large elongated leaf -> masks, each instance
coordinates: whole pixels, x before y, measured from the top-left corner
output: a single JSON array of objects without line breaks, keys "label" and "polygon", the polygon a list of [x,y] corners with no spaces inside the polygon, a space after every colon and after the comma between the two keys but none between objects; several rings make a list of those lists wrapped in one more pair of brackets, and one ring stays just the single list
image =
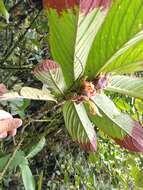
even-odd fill
[{"label": "large elongated leaf", "polygon": [[48,100],[55,101],[54,97],[52,96],[54,95],[51,95],[50,91],[46,90],[42,90],[34,88],[28,87],[23,87],[20,92],[20,94],[23,98],[27,99],[42,100]]},{"label": "large elongated leaf", "polygon": [[46,143],[46,141],[45,137],[42,137],[38,143],[34,146],[32,148],[26,157],[27,159],[31,159],[32,158],[40,152],[44,147]]},{"label": "large elongated leaf", "polygon": [[133,97],[142,98],[143,100],[143,79],[139,78],[132,77],[126,76],[114,76],[110,79],[112,80],[109,82],[107,87],[106,90],[120,93],[126,95],[128,95]]},{"label": "large elongated leaf", "polygon": [[[134,57],[133,61],[129,59],[132,57],[130,55],[128,59],[128,55],[127,57],[125,52],[124,56],[122,56],[122,58],[125,57],[125,60],[123,60],[119,63],[123,63],[124,61],[124,64],[120,64],[122,65],[120,67],[118,63],[118,67],[113,69],[112,72],[114,74],[126,74],[124,73],[128,74],[136,72],[141,71],[143,70],[143,61],[137,61],[136,61]],[[116,61],[117,64],[118,60],[118,58]],[[139,56],[137,59],[140,59]],[[109,69],[108,72],[110,71]],[[142,60],[142,57],[141,59]]]},{"label": "large elongated leaf", "polygon": [[94,115],[90,115],[90,117],[93,122],[98,127],[108,135],[114,139],[120,146],[125,148],[131,151],[139,152],[143,152],[143,129],[141,125],[136,121],[135,121],[127,115],[119,112],[113,102],[105,95],[100,94],[91,99],[98,107],[102,115],[102,117],[97,116],[99,115],[92,116]]},{"label": "large elongated leaf", "polygon": [[85,109],[83,103],[77,104],[70,101],[69,101],[67,102],[66,102],[63,109],[65,124],[67,129],[69,133],[72,137],[74,141],[75,141],[84,149],[88,151],[95,151],[96,149],[96,134],[94,130],[94,128],[88,117]]},{"label": "large elongated leaf", "polygon": [[37,78],[43,83],[47,85],[47,89],[48,88],[55,93],[60,94],[64,94],[64,92],[67,88],[65,83],[62,71],[59,65],[55,62],[51,60],[45,60],[43,61],[35,68],[34,73]]},{"label": "large elongated leaf", "polygon": [[[143,4],[141,0],[128,0],[122,1],[122,0],[114,1],[112,8],[111,8],[107,17],[101,29],[98,33],[92,47],[89,55],[86,69],[86,73],[92,78],[96,75],[103,71],[107,72],[117,70],[119,67],[122,72],[128,71],[124,66],[125,63],[127,66],[131,65],[133,72],[133,66],[135,70],[136,69],[133,65],[138,61],[143,60],[143,53],[141,57],[140,53],[143,48],[143,41],[142,43],[143,35]],[[131,57],[128,61],[128,55],[131,55]],[[140,68],[137,69],[141,70],[141,66]]]},{"label": "large elongated leaf", "polygon": [[50,45],[53,58],[61,65],[66,82],[69,87],[73,83],[74,79],[78,78],[84,70],[89,51],[96,34],[102,23],[107,13],[111,0],[105,0],[107,1],[99,0],[59,0],[44,0],[43,3],[44,7],[47,11],[49,25],[50,27]]},{"label": "large elongated leaf", "polygon": [[108,117],[107,116],[107,115],[98,108],[100,110],[100,114],[102,114],[102,117],[97,114],[95,115],[94,113],[94,115],[91,113],[87,104],[85,104],[85,108],[86,107],[88,111],[89,117],[94,124],[106,134],[113,138],[122,139],[124,137],[126,133],[114,122]]},{"label": "large elongated leaf", "polygon": [[26,99],[39,100],[43,100],[56,101],[53,96],[50,92],[49,90],[42,90],[35,88],[28,87],[24,87],[19,91],[21,92],[15,92],[11,91],[6,93],[1,96],[0,95],[0,100],[6,100],[21,99]]},{"label": "large elongated leaf", "polygon": [[[132,121],[128,116],[126,118],[126,115],[122,114],[121,116],[120,112],[117,109],[113,102],[105,95],[99,95],[101,94],[97,95],[93,98],[92,99],[92,100],[99,108],[108,118],[122,129],[128,133],[129,134],[131,134],[132,128],[132,124],[131,120]],[[121,118],[122,115],[122,120],[120,120]],[[102,118],[101,119],[102,121]]]}]

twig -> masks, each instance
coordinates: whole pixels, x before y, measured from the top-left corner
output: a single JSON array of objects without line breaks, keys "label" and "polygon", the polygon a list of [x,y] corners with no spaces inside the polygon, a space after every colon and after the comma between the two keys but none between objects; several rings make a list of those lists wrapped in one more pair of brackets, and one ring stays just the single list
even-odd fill
[{"label": "twig", "polygon": [[29,70],[33,69],[33,66],[25,65],[21,66],[17,67],[19,66],[14,67],[16,66],[10,67],[4,66],[0,66],[0,69],[5,70]]},{"label": "twig", "polygon": [[32,123],[37,122],[42,122],[43,123],[44,122],[48,122],[52,120],[48,119],[42,119],[38,120],[36,119],[32,119],[31,121]]}]

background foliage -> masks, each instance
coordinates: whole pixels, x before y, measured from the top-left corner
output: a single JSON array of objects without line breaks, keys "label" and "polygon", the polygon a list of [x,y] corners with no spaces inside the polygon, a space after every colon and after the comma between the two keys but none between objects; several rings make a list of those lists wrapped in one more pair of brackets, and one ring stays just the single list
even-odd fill
[{"label": "background foliage", "polygon": [[[63,126],[64,125],[63,116],[59,107],[54,108],[52,103],[39,102],[26,100],[20,101],[0,102],[0,107],[24,119],[24,125],[18,132],[16,138],[9,138],[0,141],[0,171],[1,189],[14,189],[21,190],[31,186],[30,190],[35,188],[39,190],[44,189],[69,189],[84,189],[88,190],[103,189],[143,189],[143,158],[141,154],[130,153],[121,149],[116,145],[101,132],[96,131],[99,139],[97,153],[88,154],[84,152],[72,143],[71,139],[67,135]],[[42,85],[32,76],[32,71],[36,64],[42,59],[49,58],[50,56],[48,45],[48,32],[47,19],[43,13],[40,1],[28,0],[21,1],[13,0],[5,0],[6,10],[0,9],[1,16],[0,19],[0,83],[6,84],[8,88],[17,89],[24,85],[39,87]],[[116,94],[109,94],[114,101],[118,108],[124,112],[129,112],[134,118],[138,118],[142,122],[143,113],[142,111],[143,103],[141,100],[123,97]],[[142,73],[137,74],[142,76]],[[9,160],[11,156],[13,159]],[[0,4],[3,2],[0,0]]]}]

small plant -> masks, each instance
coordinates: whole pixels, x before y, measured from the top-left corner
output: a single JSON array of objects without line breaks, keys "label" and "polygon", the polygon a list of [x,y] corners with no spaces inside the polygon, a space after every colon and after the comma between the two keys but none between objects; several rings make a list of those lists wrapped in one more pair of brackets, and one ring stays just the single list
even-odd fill
[{"label": "small plant", "polygon": [[1,100],[17,98],[24,98],[42,100],[50,100],[62,106],[66,128],[73,139],[76,142],[83,148],[88,151],[96,151],[97,146],[96,139],[96,133],[93,127],[97,127],[110,137],[122,147],[134,152],[143,152],[143,129],[139,122],[133,119],[126,114],[120,112],[110,98],[105,93],[109,91],[123,94],[123,95],[143,99],[143,79],[127,75],[128,74],[143,70],[143,63],[142,65],[143,56],[142,52],[143,48],[143,5],[141,0],[125,0],[127,1],[120,0],[116,1],[106,0],[84,0],[80,1],[72,0],[67,1],[65,0],[43,0],[43,5],[48,18],[49,30],[49,43],[53,60],[44,60],[34,69],[34,74],[43,84],[43,90],[28,87],[24,87],[18,92],[8,92],[1,95]]}]

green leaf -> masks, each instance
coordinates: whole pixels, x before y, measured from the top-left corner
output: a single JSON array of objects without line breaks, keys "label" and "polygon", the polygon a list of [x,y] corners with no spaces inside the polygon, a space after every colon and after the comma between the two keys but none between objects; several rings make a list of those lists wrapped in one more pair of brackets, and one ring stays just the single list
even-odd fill
[{"label": "green leaf", "polygon": [[23,98],[28,99],[41,100],[45,100],[56,101],[53,96],[53,94],[52,96],[49,90],[42,90],[34,88],[28,87],[23,87],[20,92],[20,94]]},{"label": "green leaf", "polygon": [[94,153],[90,153],[88,157],[88,162],[94,164],[96,164],[97,163],[99,159],[97,153],[96,154]]},{"label": "green leaf", "polygon": [[125,114],[121,114],[117,109],[113,102],[105,95],[101,94],[99,94],[92,98],[92,100],[99,108],[113,123],[117,125],[122,129],[125,131],[127,132],[125,133],[131,134],[132,128],[132,119],[128,116]]},{"label": "green leaf", "polygon": [[62,94],[62,96],[67,89],[67,87],[65,83],[62,71],[60,66],[55,62],[51,60],[45,59],[47,60],[43,60],[40,64],[39,63],[36,67],[34,71],[34,75],[44,84],[54,93],[58,94]]},{"label": "green leaf", "polygon": [[[22,163],[22,161],[25,157],[24,156],[24,152],[20,151],[18,151],[12,161],[9,167],[10,170],[11,168],[11,170],[18,166],[18,165]],[[7,154],[9,155],[6,155],[0,158],[0,172],[3,170],[6,165],[8,161],[11,157],[11,154]]]},{"label": "green leaf", "polygon": [[[136,167],[136,162],[134,157],[130,157],[126,159],[128,160],[125,161],[125,164],[130,166],[133,167],[131,168]],[[133,174],[133,173],[132,172],[132,174]]]},{"label": "green leaf", "polygon": [[128,111],[131,110],[131,106],[127,103],[127,101],[122,98],[123,99],[119,98],[118,98],[115,103],[117,107],[118,108],[123,111],[124,109],[124,111]]},{"label": "green leaf", "polygon": [[1,96],[0,95],[0,100],[6,100],[21,99],[26,99],[39,100],[43,100],[56,101],[53,96],[54,95],[51,95],[50,91],[46,89],[41,90],[36,88],[27,87],[23,87],[23,89],[22,87],[19,93],[17,92],[9,91],[11,92],[6,93]]},{"label": "green leaf", "polygon": [[[118,63],[118,59],[116,59],[116,62],[118,66],[117,67],[117,68],[112,69],[114,70],[107,69],[106,72],[110,72],[110,71],[114,74],[120,75],[118,74],[126,74],[124,73],[129,74],[136,72],[141,71],[143,70],[143,61],[137,61],[137,62],[134,60],[130,62],[130,60],[131,56],[127,57],[125,55],[126,55],[125,53],[124,56],[121,57],[124,57],[125,56],[125,59],[126,60],[121,61],[123,60],[119,60],[119,63],[120,61],[119,65]],[[123,63],[125,64],[122,64],[119,66],[120,63],[121,63]],[[130,53],[131,53],[130,55],[132,54],[132,50]],[[142,57],[141,60],[143,59]]]},{"label": "green leaf", "polygon": [[72,137],[74,141],[78,143],[80,146],[86,150],[91,151],[95,151],[96,149],[96,134],[94,130],[94,128],[88,117],[85,109],[83,104],[82,103],[78,104],[77,104],[70,101],[66,102],[63,109],[65,124],[67,129],[69,133]]},{"label": "green leaf", "polygon": [[[90,117],[90,118],[94,124],[106,134],[114,138],[117,138],[122,139],[125,135],[126,134],[119,126],[119,125],[122,127],[126,126],[127,127],[126,132],[127,130],[130,134],[130,128],[128,125],[124,125],[124,124],[128,124],[128,120],[130,119],[124,121],[124,115],[121,116],[119,111],[117,109],[113,102],[106,96],[104,95],[97,95],[91,100],[95,103],[99,110],[102,116],[103,117],[101,117],[96,114],[97,115],[92,115],[88,109],[88,113]],[[122,123],[118,123],[120,122],[120,117],[123,117],[123,119]],[[86,108],[88,107],[86,103],[85,104]]]},{"label": "green leaf", "polygon": [[143,152],[143,143],[142,145],[143,139],[143,129],[137,121],[135,121],[127,115],[119,112],[115,105],[114,104],[106,95],[102,94],[99,94],[94,97],[90,99],[95,103],[102,115],[102,117],[100,117],[97,115],[93,115],[88,112],[89,114],[89,116],[93,123],[100,129],[115,140],[120,146],[125,148],[131,151],[139,152]]},{"label": "green leaf", "polygon": [[0,33],[3,29],[4,31],[4,28],[8,25],[6,23],[0,22]]},{"label": "green leaf", "polygon": [[[135,70],[142,70],[141,65],[142,67],[141,61],[139,65],[138,62],[143,60],[143,52],[142,54],[143,43],[142,38],[143,40],[143,5],[141,0],[128,0],[122,1],[124,0],[117,0],[119,1],[114,1],[113,5],[109,12],[101,29],[98,33],[91,49],[88,59],[86,69],[86,75],[89,75],[90,78],[93,78],[101,72],[113,72],[118,69],[125,73],[128,69],[133,72],[135,68]],[[137,69],[135,65],[138,65],[138,69]]]},{"label": "green leaf", "polygon": [[38,182],[38,190],[42,190],[42,186],[43,178],[43,171],[42,171],[39,177]]},{"label": "green leaf", "polygon": [[143,101],[139,99],[136,99],[134,105],[137,110],[138,113],[139,111],[139,114],[143,114]]},{"label": "green leaf", "polygon": [[130,172],[132,177],[135,179],[137,175],[137,174],[139,171],[139,169],[136,165],[136,164],[131,168],[131,172]]},{"label": "green leaf", "polygon": [[113,76],[108,84],[107,88],[106,89],[106,90],[114,92],[117,92],[122,94],[127,95],[138,98],[143,98],[143,79],[139,78],[132,77],[126,76]]},{"label": "green leaf", "polygon": [[52,1],[48,1],[44,0],[43,2],[44,6],[47,11],[48,20],[50,28],[50,38],[49,40],[53,59],[61,65],[66,82],[68,87],[70,87],[74,81],[76,79],[83,73],[86,63],[87,58],[92,44],[95,37],[100,27],[104,20],[109,8],[110,1],[105,2],[101,0],[78,1],[62,0],[62,4],[59,4],[59,0]]},{"label": "green leaf", "polygon": [[29,164],[24,163],[22,164],[20,164],[21,174],[22,172],[22,177],[25,189],[26,190],[35,190],[36,188],[35,187],[35,183],[34,178],[28,165]]},{"label": "green leaf", "polygon": [[9,22],[9,14],[4,4],[3,0],[0,0],[0,13],[3,15],[7,22]]},{"label": "green leaf", "polygon": [[0,158],[0,172],[3,170],[11,155],[10,154],[5,156],[4,156]]},{"label": "green leaf", "polygon": [[135,185],[138,187],[143,188],[143,170],[140,170],[139,172],[139,169],[136,175],[134,179],[135,179]]},{"label": "green leaf", "polygon": [[40,141],[33,147],[32,148],[31,150],[26,157],[27,159],[31,159],[32,158],[40,152],[44,147],[46,143],[46,141],[45,137],[42,137]]}]

